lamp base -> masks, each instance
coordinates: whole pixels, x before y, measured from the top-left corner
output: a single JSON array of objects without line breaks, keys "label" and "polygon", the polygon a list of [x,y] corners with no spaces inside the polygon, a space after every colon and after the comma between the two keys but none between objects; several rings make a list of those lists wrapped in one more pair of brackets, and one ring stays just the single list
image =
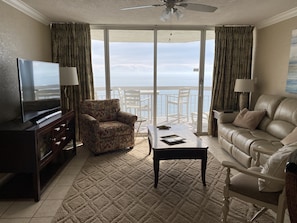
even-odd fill
[{"label": "lamp base", "polygon": [[241,93],[239,97],[239,109],[241,110],[245,108],[249,108],[249,97],[248,99],[249,94],[247,93]]}]

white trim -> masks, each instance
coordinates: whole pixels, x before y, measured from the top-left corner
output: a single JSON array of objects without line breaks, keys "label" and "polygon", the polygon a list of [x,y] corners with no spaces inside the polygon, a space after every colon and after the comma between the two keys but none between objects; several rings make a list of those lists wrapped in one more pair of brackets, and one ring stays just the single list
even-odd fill
[{"label": "white trim", "polygon": [[23,2],[24,1],[18,0],[1,0],[5,3],[11,6],[27,15],[40,22],[46,25],[49,25],[50,23],[50,19],[39,12],[33,8]]},{"label": "white trim", "polygon": [[265,28],[266,27],[283,21],[297,16],[297,7],[296,7],[284,12],[270,18],[264,20],[256,24],[256,27],[259,29]]}]

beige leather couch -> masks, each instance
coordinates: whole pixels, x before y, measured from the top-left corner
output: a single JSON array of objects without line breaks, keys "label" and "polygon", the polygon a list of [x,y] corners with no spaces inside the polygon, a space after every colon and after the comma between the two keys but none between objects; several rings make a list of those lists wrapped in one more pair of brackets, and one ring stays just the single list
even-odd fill
[{"label": "beige leather couch", "polygon": [[[249,167],[254,165],[257,157],[255,150],[257,148],[263,148],[272,153],[284,146],[281,141],[291,133],[297,127],[297,99],[284,97],[273,95],[261,95],[258,99],[253,110],[258,111],[266,110],[265,116],[261,120],[256,129],[251,129],[239,127],[234,125],[233,122],[239,112],[229,113],[221,113],[218,119],[218,140],[221,147],[225,150],[236,160],[245,167]],[[270,155],[261,155],[259,160],[260,164],[264,164],[269,156]]]}]

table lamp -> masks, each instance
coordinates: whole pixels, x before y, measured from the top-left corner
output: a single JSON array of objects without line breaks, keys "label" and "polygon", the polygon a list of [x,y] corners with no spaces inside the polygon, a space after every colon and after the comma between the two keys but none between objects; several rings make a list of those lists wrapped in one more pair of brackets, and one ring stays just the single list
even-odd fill
[{"label": "table lamp", "polygon": [[234,90],[234,92],[239,92],[241,93],[239,99],[239,109],[241,110],[245,108],[249,108],[249,93],[254,91],[254,83],[252,79],[236,79]]},{"label": "table lamp", "polygon": [[68,111],[70,106],[69,105],[69,98],[67,94],[67,86],[72,86],[80,84],[78,82],[77,71],[76,67],[60,67],[60,85],[64,87],[64,94],[66,101],[66,111]]}]

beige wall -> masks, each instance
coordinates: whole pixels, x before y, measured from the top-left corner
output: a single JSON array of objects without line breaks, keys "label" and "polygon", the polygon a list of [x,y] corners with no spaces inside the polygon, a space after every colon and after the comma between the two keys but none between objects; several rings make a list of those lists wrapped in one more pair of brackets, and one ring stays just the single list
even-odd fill
[{"label": "beige wall", "polygon": [[0,77],[0,123],[16,118],[20,113],[18,89],[18,85],[16,61],[16,57],[21,57],[26,59],[47,61],[51,61],[51,52],[50,31],[49,26],[42,24],[13,8],[0,0]]},{"label": "beige wall", "polygon": [[297,97],[297,94],[293,94],[285,92],[288,68],[290,49],[290,45],[292,30],[297,29],[297,17],[272,25],[268,27],[257,30],[254,63],[254,71],[253,73],[256,84],[256,88],[253,94],[253,105],[255,100],[260,94],[264,93],[277,95],[281,95],[291,97]]}]

